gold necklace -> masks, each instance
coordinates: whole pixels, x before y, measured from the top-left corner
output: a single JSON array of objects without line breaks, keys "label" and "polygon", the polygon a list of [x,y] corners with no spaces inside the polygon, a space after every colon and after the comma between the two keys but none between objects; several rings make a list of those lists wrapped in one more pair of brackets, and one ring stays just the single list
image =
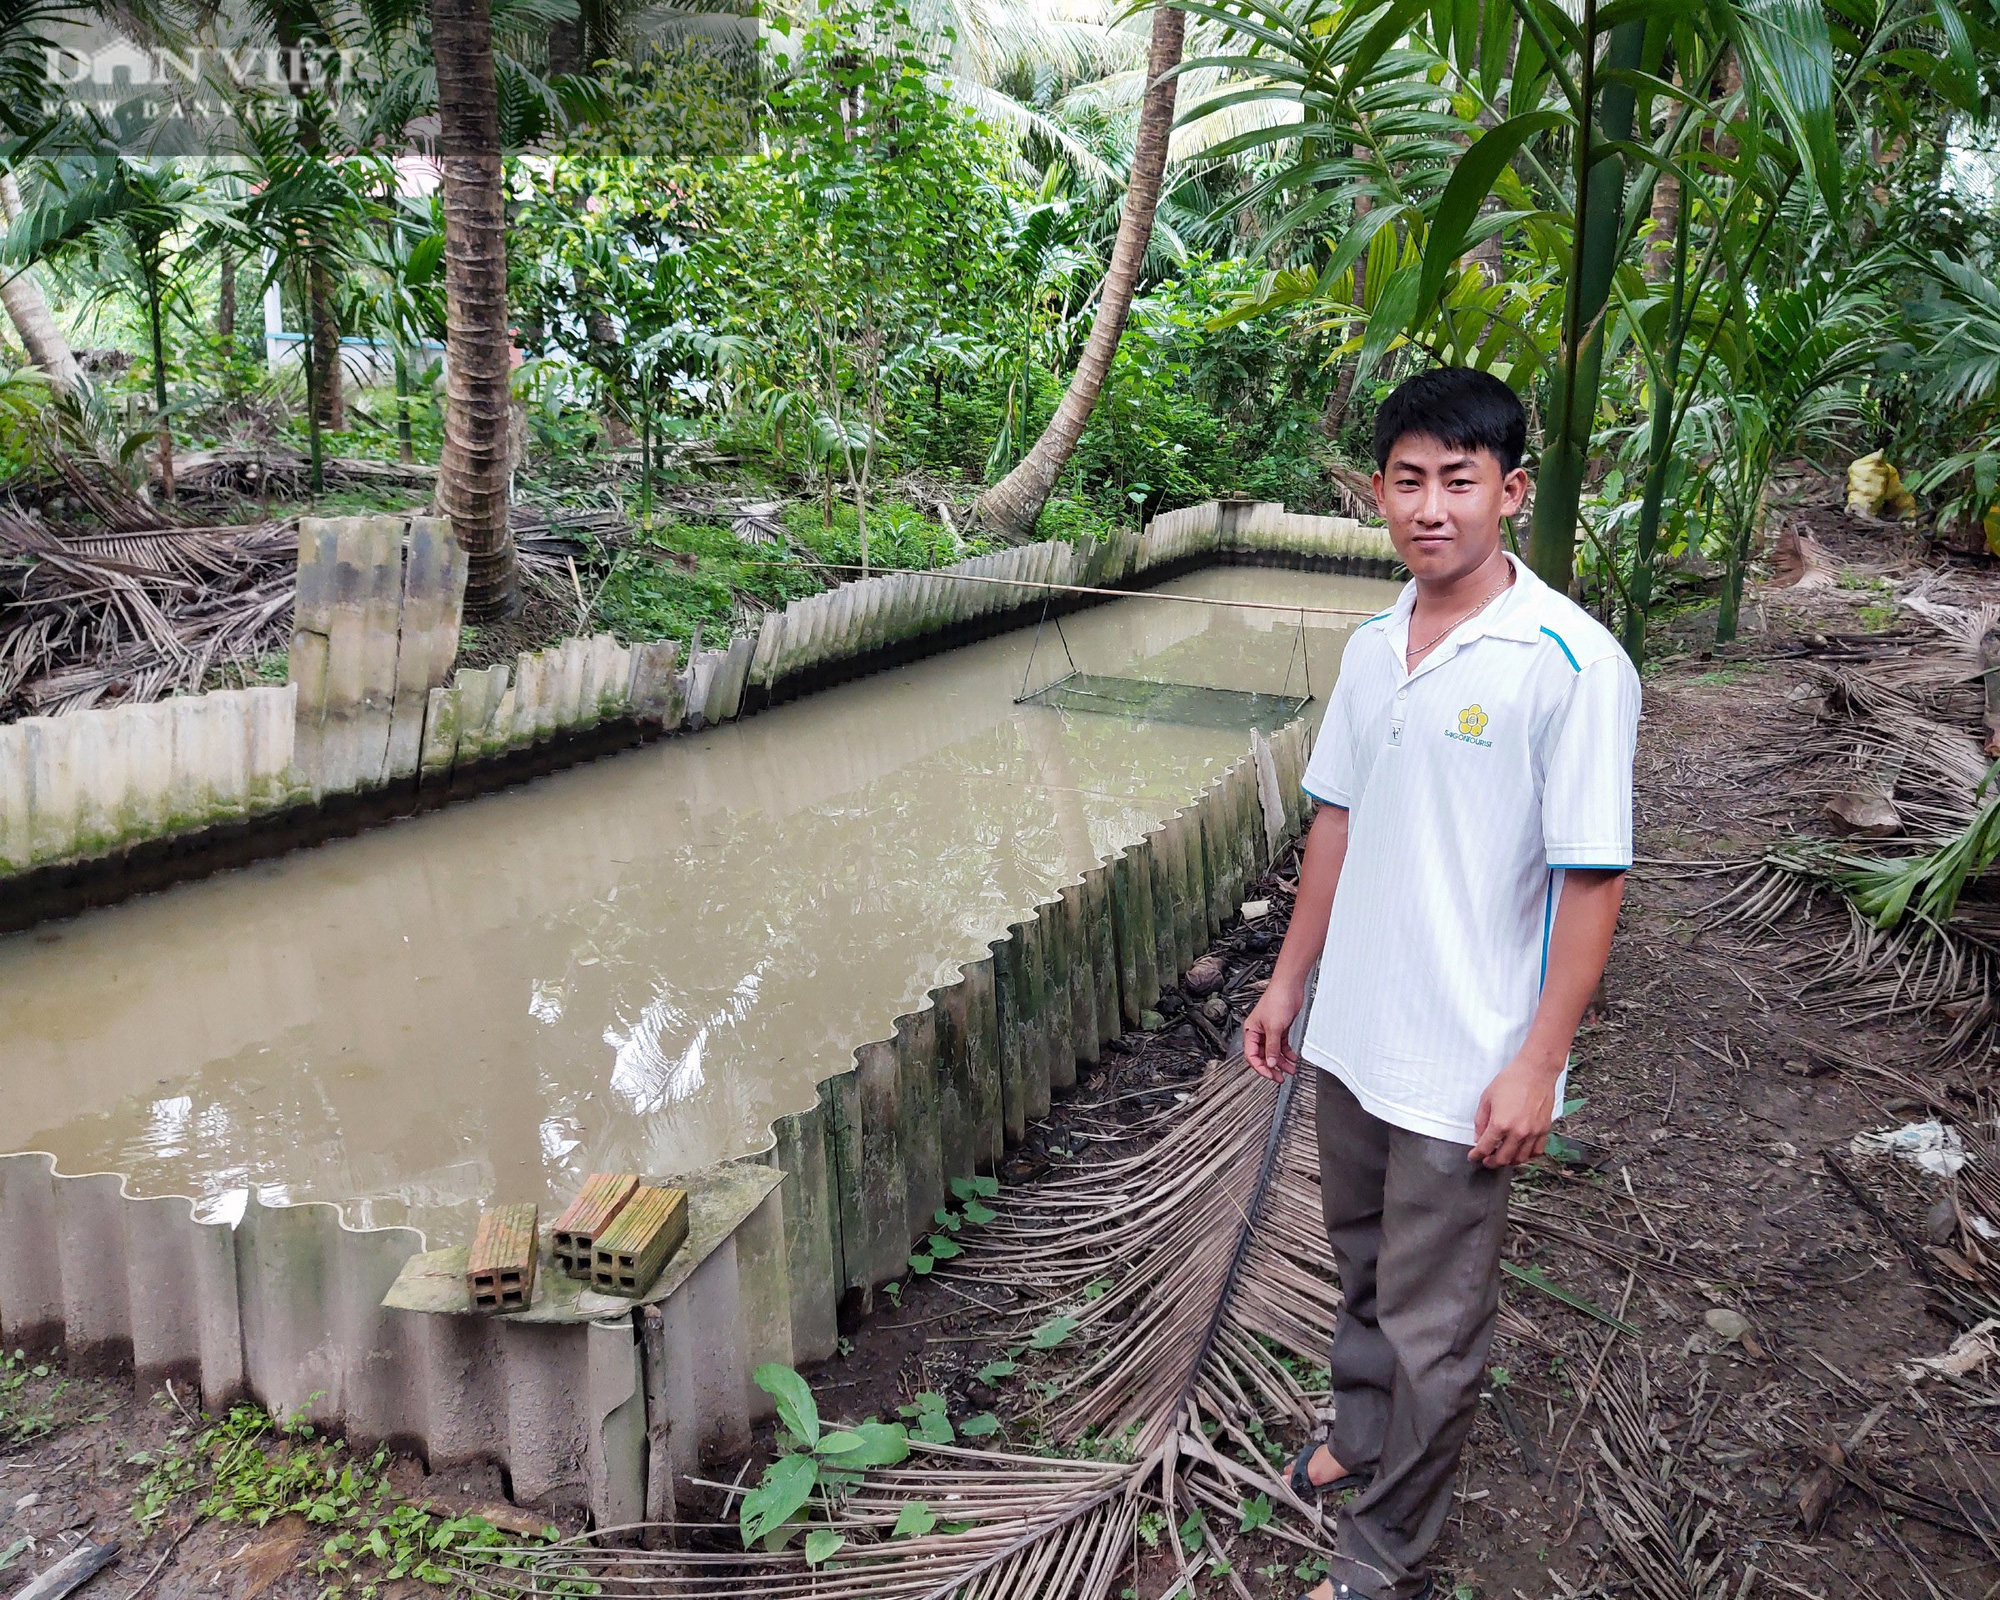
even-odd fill
[{"label": "gold necklace", "polygon": [[1426,654],[1454,630],[1480,613],[1510,585],[1513,576],[1511,566],[1500,581],[1486,596],[1470,609],[1454,620],[1422,646],[1406,652],[1406,658]]}]

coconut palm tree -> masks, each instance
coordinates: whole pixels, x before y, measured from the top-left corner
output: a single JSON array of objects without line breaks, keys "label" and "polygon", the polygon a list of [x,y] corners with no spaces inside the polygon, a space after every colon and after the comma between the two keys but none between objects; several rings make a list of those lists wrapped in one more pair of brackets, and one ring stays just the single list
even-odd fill
[{"label": "coconut palm tree", "polygon": [[517,596],[516,554],[508,522],[511,340],[509,327],[502,151],[492,22],[488,0],[433,0],[431,22],[440,126],[437,151],[444,181],[447,403],[436,499],[469,558],[465,616],[470,621],[491,620],[511,611]]},{"label": "coconut palm tree", "polygon": [[[0,0],[0,222],[12,225],[25,209],[14,170],[51,130],[42,110],[46,97],[46,51],[52,41],[43,31],[48,25],[82,16],[82,8],[60,0]],[[44,372],[59,393],[73,389],[80,375],[76,359],[50,308],[32,267],[24,263],[0,272],[0,301],[31,359]]]},{"label": "coconut palm tree", "polygon": [[1019,538],[1030,532],[1074,452],[1102,392],[1126,324],[1152,234],[1173,123],[1178,68],[1182,53],[1186,18],[1179,9],[1164,6],[1153,13],[1146,94],[1142,102],[1123,214],[1092,330],[1068,390],[1033,448],[1000,482],[987,489],[974,504],[973,521],[982,531]]}]

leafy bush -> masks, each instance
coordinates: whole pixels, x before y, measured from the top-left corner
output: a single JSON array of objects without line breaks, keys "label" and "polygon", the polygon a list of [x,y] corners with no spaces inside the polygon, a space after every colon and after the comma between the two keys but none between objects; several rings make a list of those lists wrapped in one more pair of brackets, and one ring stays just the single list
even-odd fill
[{"label": "leafy bush", "polygon": [[[886,500],[868,507],[869,561],[873,568],[931,569],[989,549],[983,541],[962,542],[938,522],[905,503]],[[837,569],[858,568],[861,561],[859,521],[853,504],[837,498],[833,504],[831,528],[826,524],[824,504],[793,504],[785,513],[786,528],[794,541],[845,578],[859,575]]]}]

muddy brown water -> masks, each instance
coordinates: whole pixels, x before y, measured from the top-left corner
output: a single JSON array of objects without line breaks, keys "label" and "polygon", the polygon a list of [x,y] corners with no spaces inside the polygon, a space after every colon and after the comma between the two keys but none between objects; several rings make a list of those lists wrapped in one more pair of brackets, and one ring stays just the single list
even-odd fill
[{"label": "muddy brown water", "polygon": [[[412,1224],[443,1244],[465,1239],[482,1203],[523,1198],[556,1207],[588,1170],[681,1171],[768,1147],[771,1120],[811,1104],[815,1088],[1031,909],[1189,801],[1248,748],[1249,731],[1016,706],[1034,635],[1024,630],[801,700],[745,722],[658,744],[396,825],[0,940],[0,1150],[45,1149],[66,1172],[122,1171],[140,1194],[189,1194],[206,1217],[237,1215],[252,1184],[266,1201],[335,1200],[353,1225]],[[1068,646],[1082,670],[1276,693],[1301,684],[1299,616],[1132,598],[1066,619]],[[1210,569],[1164,591],[1281,604],[1381,610],[1396,591],[1381,581],[1258,569]],[[1354,617],[1316,616],[1303,629],[1318,717]],[[1037,685],[1067,669],[1051,632],[1033,662]]]}]

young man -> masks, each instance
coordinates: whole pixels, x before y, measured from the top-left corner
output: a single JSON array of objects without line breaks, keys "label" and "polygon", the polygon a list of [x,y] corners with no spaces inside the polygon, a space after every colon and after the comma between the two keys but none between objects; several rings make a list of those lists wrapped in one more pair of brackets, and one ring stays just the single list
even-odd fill
[{"label": "young man", "polygon": [[[1408,1600],[1431,1593],[1423,1564],[1449,1509],[1458,1459],[1473,1419],[1497,1308],[1510,1170],[1541,1152],[1561,1098],[1569,1045],[1608,955],[1631,853],[1631,778],[1641,688],[1630,662],[1603,628],[1502,549],[1502,524],[1525,500],[1525,414],[1511,390],[1487,373],[1445,368],[1404,382],[1376,418],[1374,492],[1411,581],[1392,610],[1361,625],[1351,637],[1304,783],[1320,805],[1307,840],[1291,926],[1264,994],[1244,1027],[1249,1066],[1272,1080],[1312,1063],[1325,1222],[1345,1299],[1331,1354],[1332,1433],[1302,1450],[1292,1480],[1303,1494],[1358,1489],[1341,1513],[1329,1577],[1312,1600]],[[1297,1054],[1289,1040],[1316,964],[1320,978]]]}]

